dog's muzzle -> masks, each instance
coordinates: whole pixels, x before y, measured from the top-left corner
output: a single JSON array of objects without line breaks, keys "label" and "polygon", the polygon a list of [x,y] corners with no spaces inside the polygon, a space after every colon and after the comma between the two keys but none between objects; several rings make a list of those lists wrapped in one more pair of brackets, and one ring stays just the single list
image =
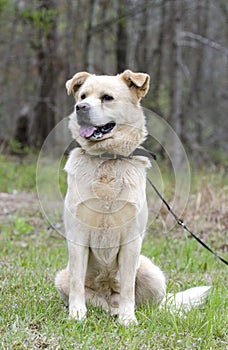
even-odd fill
[{"label": "dog's muzzle", "polygon": [[116,123],[112,121],[102,125],[92,125],[89,116],[89,112],[91,108],[90,104],[85,102],[82,102],[78,104],[77,103],[76,108],[77,120],[80,127],[79,129],[79,133],[81,137],[94,141],[100,140],[106,135],[110,132],[112,131],[116,124]]}]

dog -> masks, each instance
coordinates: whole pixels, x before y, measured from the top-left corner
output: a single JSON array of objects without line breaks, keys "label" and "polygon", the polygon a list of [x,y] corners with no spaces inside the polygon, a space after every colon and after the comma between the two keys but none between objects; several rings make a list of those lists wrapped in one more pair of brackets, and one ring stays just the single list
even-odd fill
[{"label": "dog", "polygon": [[[77,73],[65,83],[68,95],[73,94],[76,100],[75,111],[70,117],[69,126],[73,137],[80,146],[72,150],[65,166],[68,177],[68,188],[65,200],[64,219],[69,258],[68,266],[63,270],[57,273],[55,284],[61,297],[69,306],[69,316],[77,320],[81,320],[86,316],[87,306],[91,304],[117,316],[121,325],[125,326],[137,322],[135,315],[135,307],[145,304],[164,304],[166,296],[166,283],[165,276],[161,269],[146,257],[140,254],[143,239],[146,231],[148,212],[146,197],[146,173],[150,165],[149,159],[143,155],[134,155],[134,151],[146,140],[147,132],[145,118],[140,102],[147,93],[149,88],[150,78],[147,73],[136,73],[126,69],[124,72],[115,76],[93,75],[86,72]],[[176,298],[172,295],[168,301],[172,304],[181,305],[185,303],[189,306],[190,300],[197,300],[206,293],[208,287],[204,287],[191,298],[188,296],[195,293],[187,293],[187,302],[184,293],[178,294]]]}]

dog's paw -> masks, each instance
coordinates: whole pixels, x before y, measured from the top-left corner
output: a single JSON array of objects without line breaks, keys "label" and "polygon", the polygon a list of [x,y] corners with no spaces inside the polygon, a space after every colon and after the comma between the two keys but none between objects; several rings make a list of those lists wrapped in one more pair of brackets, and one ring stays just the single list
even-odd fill
[{"label": "dog's paw", "polygon": [[115,292],[111,295],[110,304],[110,314],[111,316],[115,316],[119,314],[120,313],[119,306],[120,297],[119,293],[115,293]]},{"label": "dog's paw", "polygon": [[91,299],[88,301],[95,307],[101,307],[103,311],[108,312],[109,310],[109,306],[107,302],[102,296],[97,296],[97,295],[95,296]]},{"label": "dog's paw", "polygon": [[70,306],[69,309],[69,317],[79,321],[83,320],[85,318],[87,310],[85,306],[80,306],[82,307],[76,306]]},{"label": "dog's paw", "polygon": [[110,307],[110,316],[115,316],[119,315],[119,308],[118,307],[114,308],[115,307]]},{"label": "dog's paw", "polygon": [[120,324],[125,327],[125,326],[134,325],[134,324],[137,325],[138,323],[136,318],[134,314],[130,314],[124,313],[126,314],[121,314],[119,315],[119,319],[118,319]]}]

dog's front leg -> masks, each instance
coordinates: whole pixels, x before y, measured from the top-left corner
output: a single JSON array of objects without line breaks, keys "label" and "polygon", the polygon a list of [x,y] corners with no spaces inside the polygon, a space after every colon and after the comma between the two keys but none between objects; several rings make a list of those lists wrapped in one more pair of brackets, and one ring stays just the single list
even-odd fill
[{"label": "dog's front leg", "polygon": [[69,304],[69,316],[77,320],[81,320],[85,317],[87,310],[86,306],[85,293],[85,280],[87,268],[88,260],[88,255],[89,251],[88,247],[80,246],[76,244],[71,243],[68,245],[69,255],[69,261],[70,281]]},{"label": "dog's front leg", "polygon": [[132,323],[137,323],[134,311],[135,307],[135,285],[136,273],[141,247],[141,239],[139,238],[134,241],[122,246],[121,246],[118,259],[120,275],[120,293],[119,316],[119,321],[124,327]]}]

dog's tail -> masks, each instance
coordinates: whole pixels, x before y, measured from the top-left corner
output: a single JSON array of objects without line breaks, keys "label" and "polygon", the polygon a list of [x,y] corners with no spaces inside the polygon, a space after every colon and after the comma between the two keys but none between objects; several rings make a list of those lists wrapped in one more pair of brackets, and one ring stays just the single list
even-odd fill
[{"label": "dog's tail", "polygon": [[209,286],[199,286],[201,287],[196,287],[188,289],[182,292],[179,292],[175,294],[171,293],[168,293],[163,299],[160,305],[161,308],[166,308],[170,310],[171,311],[187,311],[191,309],[191,308],[195,308],[199,307],[203,305],[208,295],[209,291],[211,287]]}]

